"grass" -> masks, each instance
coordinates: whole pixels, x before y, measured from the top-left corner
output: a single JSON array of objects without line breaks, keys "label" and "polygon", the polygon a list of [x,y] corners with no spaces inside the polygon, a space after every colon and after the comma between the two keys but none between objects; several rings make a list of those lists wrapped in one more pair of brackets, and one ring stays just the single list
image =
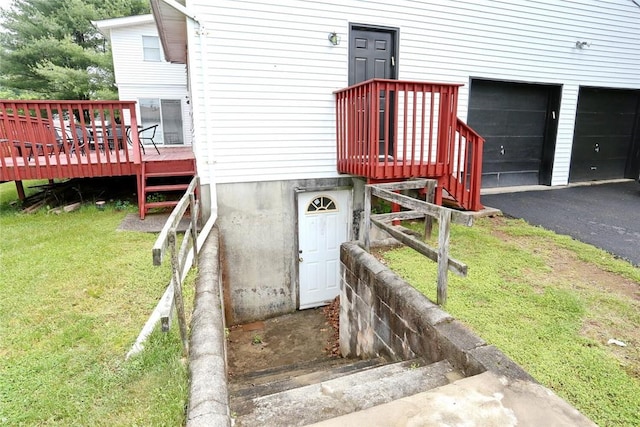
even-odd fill
[{"label": "grass", "polygon": [[[640,284],[640,269],[593,247],[518,220],[498,219],[480,219],[472,228],[452,227],[451,254],[469,266],[468,278],[461,278],[450,274],[447,311],[468,325],[488,342],[497,346],[538,380],[567,400],[595,422],[604,426],[640,426],[640,335],[640,301],[616,291],[615,286],[626,282],[636,293]],[[389,266],[432,300],[436,297],[437,266],[407,247],[386,252],[382,255]],[[622,339],[630,345],[623,349],[606,345],[607,338]]]},{"label": "grass", "polygon": [[[187,396],[187,373],[177,326],[168,334],[155,331],[142,353],[125,362],[124,357],[164,290],[169,278],[168,266],[154,267],[151,261],[151,248],[156,236],[152,234],[115,231],[126,213],[110,207],[101,212],[91,205],[78,211],[58,215],[41,212],[30,215],[20,214],[7,203],[16,197],[12,182],[0,185],[0,339],[0,425],[109,425],[182,425]],[[192,293],[185,295],[185,301],[192,301]]]}]

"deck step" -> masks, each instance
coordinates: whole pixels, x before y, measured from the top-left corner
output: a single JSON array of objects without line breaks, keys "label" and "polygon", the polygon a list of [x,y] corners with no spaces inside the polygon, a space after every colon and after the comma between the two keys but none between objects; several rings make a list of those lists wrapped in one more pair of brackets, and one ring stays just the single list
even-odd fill
[{"label": "deck step", "polygon": [[162,185],[147,185],[145,188],[146,193],[158,192],[181,191],[185,191],[189,186],[189,184],[164,184]]},{"label": "deck step", "polygon": [[195,176],[195,170],[183,170],[181,171],[176,171],[154,172],[146,172],[145,175],[146,178],[161,178],[166,177],[189,176]]},{"label": "deck step", "polygon": [[277,425],[302,426],[343,415],[395,400],[450,383],[449,377],[456,372],[449,362],[445,360],[428,365],[424,359],[416,359],[376,367],[325,381],[251,399],[236,408],[236,426]]},{"label": "deck step", "polygon": [[362,360],[336,358],[332,359],[316,360],[257,371],[235,377],[228,383],[232,410],[241,409],[245,402],[254,398],[268,395],[307,385],[318,383],[342,376],[351,373],[380,366],[388,363],[385,359],[381,358]]},{"label": "deck step", "polygon": [[150,202],[146,202],[145,204],[145,208],[148,209],[158,208],[175,207],[178,203],[180,201],[174,200],[176,201],[166,201]]}]

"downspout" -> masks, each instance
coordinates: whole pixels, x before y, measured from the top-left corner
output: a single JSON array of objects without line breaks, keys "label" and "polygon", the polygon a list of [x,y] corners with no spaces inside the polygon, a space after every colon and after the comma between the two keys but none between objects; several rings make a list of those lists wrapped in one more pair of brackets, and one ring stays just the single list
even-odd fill
[{"label": "downspout", "polygon": [[[217,198],[216,183],[214,167],[214,151],[213,146],[210,142],[210,135],[208,121],[210,117],[210,107],[207,99],[205,96],[204,109],[205,116],[204,137],[204,142],[207,148],[207,163],[209,172],[210,190],[210,215],[207,221],[203,226],[198,238],[198,251],[202,247],[217,219]],[[205,90],[209,87],[209,80],[206,68],[208,61],[208,52],[206,40],[208,32],[202,22],[183,5],[174,0],[160,0],[193,21],[198,25],[197,34],[199,35],[200,49],[200,60],[202,76],[202,83]],[[192,96],[192,101],[196,98]]]}]

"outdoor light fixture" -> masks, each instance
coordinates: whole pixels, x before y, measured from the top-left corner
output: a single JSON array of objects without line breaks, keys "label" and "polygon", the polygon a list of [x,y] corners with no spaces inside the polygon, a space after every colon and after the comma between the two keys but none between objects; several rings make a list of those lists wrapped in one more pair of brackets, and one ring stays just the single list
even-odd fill
[{"label": "outdoor light fixture", "polygon": [[582,49],[585,47],[590,47],[591,45],[591,43],[584,41],[576,41],[575,47],[578,49]]},{"label": "outdoor light fixture", "polygon": [[331,44],[335,46],[339,45],[341,39],[339,35],[335,32],[333,32],[328,35],[328,39]]}]

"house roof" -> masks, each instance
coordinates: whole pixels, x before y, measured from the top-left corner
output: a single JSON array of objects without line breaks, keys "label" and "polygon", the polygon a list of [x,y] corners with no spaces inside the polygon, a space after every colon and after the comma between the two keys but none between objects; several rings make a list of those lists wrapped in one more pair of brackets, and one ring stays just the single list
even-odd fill
[{"label": "house roof", "polygon": [[145,24],[153,23],[154,19],[152,14],[146,14],[144,15],[140,15],[108,19],[96,21],[92,21],[92,23],[105,37],[110,38],[111,29],[135,26]]},{"label": "house roof", "polygon": [[[163,0],[150,0],[151,7],[165,55],[166,60],[173,63],[178,63],[185,64],[187,60],[187,43],[186,16],[168,4]],[[173,0],[178,4],[184,6],[186,0]]]}]

